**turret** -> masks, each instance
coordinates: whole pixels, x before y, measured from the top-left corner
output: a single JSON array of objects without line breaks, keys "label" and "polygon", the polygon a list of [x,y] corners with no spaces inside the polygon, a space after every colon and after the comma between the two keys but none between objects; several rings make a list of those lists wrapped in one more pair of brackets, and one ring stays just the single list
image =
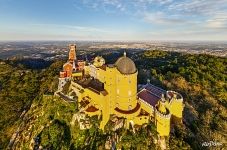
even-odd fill
[{"label": "turret", "polygon": [[96,56],[98,57],[95,57],[93,65],[96,67],[100,67],[104,65],[105,63],[105,59],[102,57],[100,56]]},{"label": "turret", "polygon": [[155,107],[155,123],[157,128],[157,132],[158,132],[160,136],[169,136],[170,130],[170,119],[171,115],[169,110],[166,106],[166,102],[163,94],[161,99]]},{"label": "turret", "polygon": [[170,113],[172,114],[173,120],[172,118],[173,122],[179,122],[179,121],[181,122],[182,121],[183,107],[184,109],[183,98],[184,97],[180,96],[182,95],[174,91],[167,91],[167,96],[170,101],[169,104]]}]

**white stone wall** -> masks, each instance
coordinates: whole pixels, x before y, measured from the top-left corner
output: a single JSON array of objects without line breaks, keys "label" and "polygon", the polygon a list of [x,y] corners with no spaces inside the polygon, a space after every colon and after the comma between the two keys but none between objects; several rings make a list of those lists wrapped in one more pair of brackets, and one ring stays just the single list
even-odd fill
[{"label": "white stone wall", "polygon": [[62,91],[63,89],[64,84],[65,85],[67,80],[65,79],[67,78],[59,78],[58,91]]}]

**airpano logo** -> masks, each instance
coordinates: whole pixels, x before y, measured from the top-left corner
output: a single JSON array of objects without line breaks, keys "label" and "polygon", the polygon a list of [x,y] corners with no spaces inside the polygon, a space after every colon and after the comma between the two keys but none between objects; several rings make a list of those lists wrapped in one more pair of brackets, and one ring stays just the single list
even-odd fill
[{"label": "airpano logo", "polygon": [[203,142],[202,145],[204,147],[209,147],[214,146],[215,147],[224,145],[220,142],[214,141],[209,141],[207,142]]}]

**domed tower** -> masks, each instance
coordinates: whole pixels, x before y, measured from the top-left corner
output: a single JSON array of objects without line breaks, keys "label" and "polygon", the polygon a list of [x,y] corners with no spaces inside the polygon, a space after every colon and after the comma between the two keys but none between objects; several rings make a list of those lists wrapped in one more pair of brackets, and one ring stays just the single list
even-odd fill
[{"label": "domed tower", "polygon": [[169,100],[170,101],[169,106],[170,111],[172,115],[172,121],[175,122],[180,122],[182,121],[183,107],[184,109],[183,98],[184,97],[180,96],[182,95],[174,91],[167,91],[167,97]]},{"label": "domed tower", "polygon": [[137,73],[138,75],[137,69],[134,62],[129,58],[126,56],[126,52],[124,52],[124,55],[118,59],[115,63],[115,66],[117,70],[116,77],[116,104],[119,109],[126,110],[130,110],[136,107],[137,103],[136,97],[137,93]]},{"label": "domed tower", "polygon": [[157,132],[158,132],[160,136],[169,136],[170,130],[170,119],[171,115],[169,110],[166,106],[166,102],[163,94],[162,97],[160,101],[159,101],[157,105],[156,103],[155,112],[155,123],[157,128]]}]

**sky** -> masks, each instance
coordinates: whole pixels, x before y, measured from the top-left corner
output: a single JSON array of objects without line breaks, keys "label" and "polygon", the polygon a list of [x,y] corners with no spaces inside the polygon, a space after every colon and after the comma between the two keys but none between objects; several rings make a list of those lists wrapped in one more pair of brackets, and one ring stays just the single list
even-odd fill
[{"label": "sky", "polygon": [[96,40],[117,40],[134,41],[165,40],[216,41],[227,41],[227,0],[0,0],[0,40],[23,40]]}]

